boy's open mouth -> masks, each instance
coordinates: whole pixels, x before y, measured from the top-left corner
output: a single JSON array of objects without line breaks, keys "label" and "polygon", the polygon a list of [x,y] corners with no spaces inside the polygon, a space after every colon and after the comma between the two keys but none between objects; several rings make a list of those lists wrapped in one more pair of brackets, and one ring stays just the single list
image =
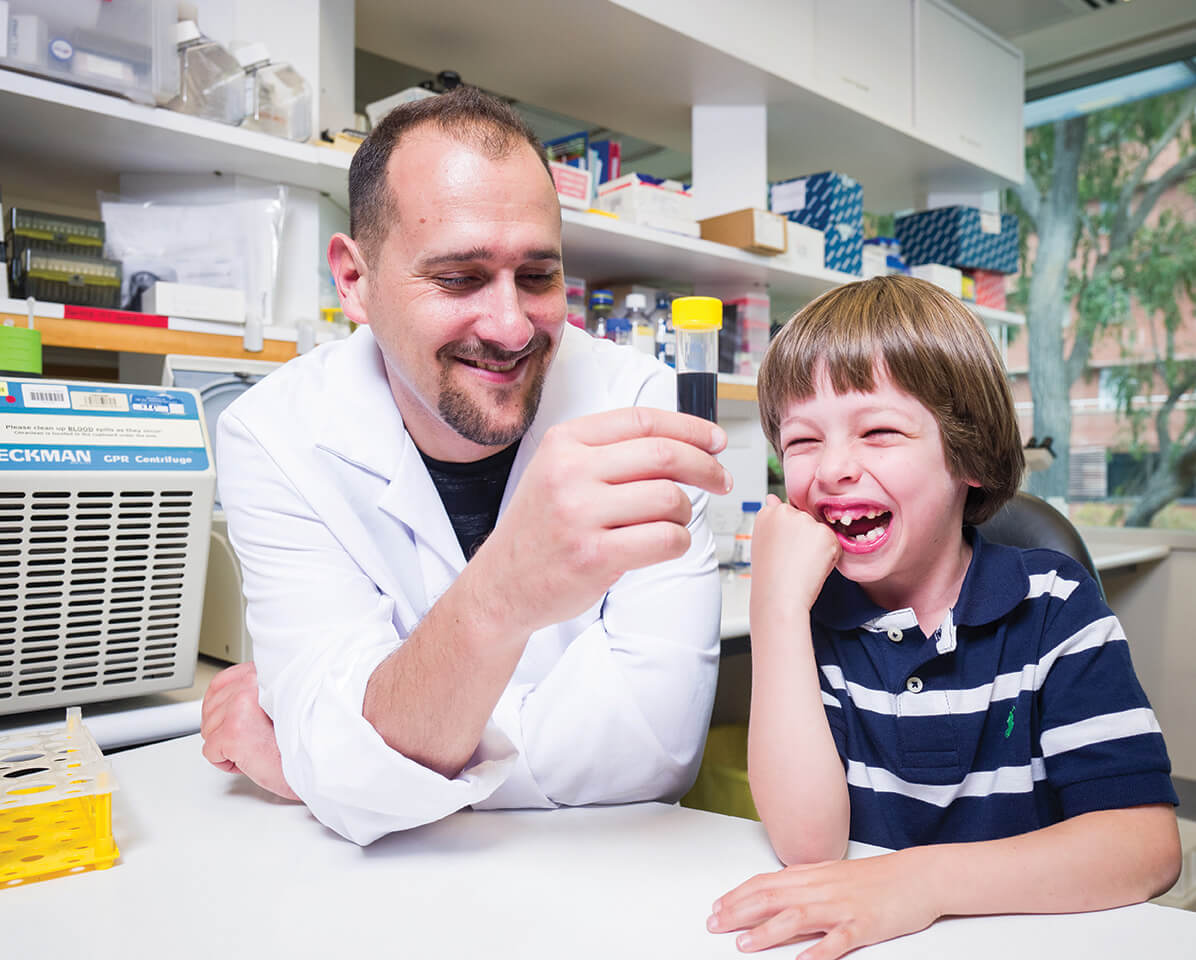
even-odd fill
[{"label": "boy's open mouth", "polygon": [[850,543],[865,546],[879,539],[885,532],[892,518],[891,512],[877,508],[844,509],[827,507],[823,512],[823,519],[840,538]]}]

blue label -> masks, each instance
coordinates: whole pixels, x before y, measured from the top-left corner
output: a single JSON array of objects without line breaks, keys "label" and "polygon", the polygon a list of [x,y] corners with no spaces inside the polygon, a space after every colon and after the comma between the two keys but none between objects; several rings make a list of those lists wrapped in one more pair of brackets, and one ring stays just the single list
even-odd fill
[{"label": "blue label", "polygon": [[86,445],[73,446],[40,444],[22,444],[0,443],[0,470],[65,470],[88,471],[98,470],[185,471],[203,471],[208,468],[209,462],[206,450],[202,448],[133,447]]},{"label": "blue label", "polygon": [[49,47],[49,51],[52,57],[60,61],[69,61],[73,56],[73,47],[70,42],[61,38],[51,41]]},{"label": "blue label", "polygon": [[114,384],[71,384],[46,380],[34,381],[0,380],[0,471],[83,471],[200,472],[210,470],[211,462],[205,443],[201,413],[195,397],[189,391],[166,388],[127,387]]}]

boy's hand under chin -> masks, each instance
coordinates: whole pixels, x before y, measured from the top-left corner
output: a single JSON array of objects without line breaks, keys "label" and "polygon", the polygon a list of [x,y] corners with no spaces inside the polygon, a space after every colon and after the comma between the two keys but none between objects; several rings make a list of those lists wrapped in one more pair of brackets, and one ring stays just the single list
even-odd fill
[{"label": "boy's hand under chin", "polygon": [[827,577],[838,561],[842,551],[837,538],[827,526],[769,493],[753,529],[752,554],[751,620],[756,623],[771,622],[771,618],[799,613],[804,616],[809,612]]}]

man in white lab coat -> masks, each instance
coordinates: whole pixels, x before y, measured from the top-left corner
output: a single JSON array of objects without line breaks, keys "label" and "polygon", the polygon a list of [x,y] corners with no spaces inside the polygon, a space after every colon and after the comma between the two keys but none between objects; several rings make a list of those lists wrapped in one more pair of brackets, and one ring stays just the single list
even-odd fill
[{"label": "man in white lab coat", "polygon": [[465,807],[536,807],[676,798],[693,782],[710,713],[717,669],[720,598],[712,537],[703,519],[706,493],[729,491],[730,478],[713,456],[726,442],[718,426],[676,413],[673,373],[651,358],[595,340],[565,323],[560,210],[541,146],[513,112],[495,99],[464,89],[400,108],[361,146],[350,171],[351,237],[334,236],[328,254],[346,315],[363,329],[280,369],[226,410],[217,431],[221,496],[242,569],[260,693],[251,667],[232,668],[214,681],[204,704],[205,756],[224,769],[240,770],[276,793],[299,796],[322,822],[357,843],[435,820]]}]

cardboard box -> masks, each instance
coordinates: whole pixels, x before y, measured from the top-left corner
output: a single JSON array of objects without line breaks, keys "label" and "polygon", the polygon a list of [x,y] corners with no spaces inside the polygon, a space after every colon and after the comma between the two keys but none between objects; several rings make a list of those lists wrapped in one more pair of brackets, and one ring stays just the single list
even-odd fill
[{"label": "cardboard box", "polygon": [[1007,278],[1005,274],[986,270],[979,269],[971,271],[975,287],[975,302],[979,305],[1002,310],[1006,310],[1006,292]]},{"label": "cardboard box", "polygon": [[941,264],[921,264],[910,267],[911,275],[939,286],[946,291],[956,297],[962,297],[962,274],[959,269]]},{"label": "cardboard box", "polygon": [[862,257],[863,245],[862,226],[839,222],[828,227],[825,232],[825,243],[824,264],[826,268],[858,276],[862,273]]},{"label": "cardboard box", "polygon": [[591,207],[591,175],[590,171],[559,162],[553,161],[549,164],[561,206],[584,210]]},{"label": "cardboard box", "polygon": [[787,266],[799,270],[822,270],[824,266],[825,248],[825,236],[822,230],[802,225],[786,219],[786,252],[778,258]]},{"label": "cardboard box", "polygon": [[699,221],[702,238],[764,255],[775,255],[784,253],[786,249],[786,235],[785,218],[773,212],[752,208],[751,207]]},{"label": "cardboard box", "polygon": [[221,288],[157,281],[142,294],[141,304],[143,313],[188,319],[213,321],[244,325],[246,312],[244,291],[237,289]]},{"label": "cardboard box", "polygon": [[676,181],[660,180],[641,174],[631,173],[599,186],[595,206],[634,223],[696,237],[700,235],[700,229],[694,215],[693,197]]},{"label": "cardboard box", "polygon": [[845,223],[862,225],[862,185],[845,174],[828,171],[770,184],[769,193],[770,210],[787,215],[794,222],[826,231],[830,224]]},{"label": "cardboard box", "polygon": [[1016,215],[982,211],[974,207],[952,206],[915,213],[896,219],[896,233],[905,260],[910,266],[935,263],[961,268],[982,269],[1004,274],[1016,272],[1018,265],[1019,224]]}]

